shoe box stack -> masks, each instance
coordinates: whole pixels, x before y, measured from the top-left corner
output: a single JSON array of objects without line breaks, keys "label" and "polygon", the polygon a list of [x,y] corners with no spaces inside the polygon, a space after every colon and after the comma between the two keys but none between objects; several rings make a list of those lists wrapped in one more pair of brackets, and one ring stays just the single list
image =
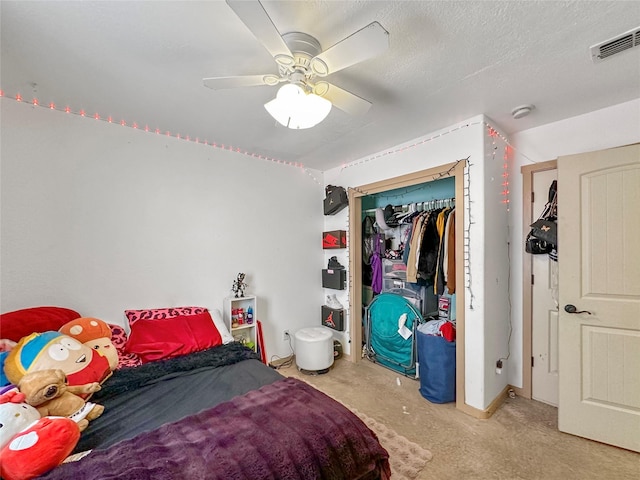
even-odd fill
[{"label": "shoe box stack", "polygon": [[[336,294],[327,294],[325,304],[321,306],[322,324],[327,327],[340,331],[344,331],[344,325],[345,311],[343,306],[336,297]],[[328,261],[327,268],[322,270],[322,286],[329,289],[340,290],[346,289],[346,272],[345,268],[338,260],[336,256],[331,256]],[[335,249],[346,248],[346,231],[340,230],[323,232],[323,249]]]},{"label": "shoe box stack", "polygon": [[326,296],[326,304],[321,307],[322,313],[322,324],[327,327],[340,331],[344,331],[344,309],[341,303],[336,298],[335,294],[331,294]]},{"label": "shoe box stack", "polygon": [[[344,267],[338,262],[337,257],[333,256],[328,263],[327,269],[323,269],[322,274],[322,286],[325,288],[329,288],[339,290],[344,290],[346,287],[346,273]],[[346,247],[346,231],[342,230],[323,232],[323,249],[337,249]]]},{"label": "shoe box stack", "polygon": [[339,290],[344,290],[346,287],[346,273],[344,267],[340,265],[335,256],[332,256],[329,260],[327,269],[323,269],[322,274],[322,286],[325,288],[329,288]]},{"label": "shoe box stack", "polygon": [[[330,294],[326,296],[326,303],[322,307],[322,324],[330,328],[341,331],[344,331],[344,307],[337,299],[335,294]],[[328,268],[323,271],[323,287],[342,290],[346,282],[346,274],[344,266],[339,263],[336,256],[332,256],[328,262]]]}]

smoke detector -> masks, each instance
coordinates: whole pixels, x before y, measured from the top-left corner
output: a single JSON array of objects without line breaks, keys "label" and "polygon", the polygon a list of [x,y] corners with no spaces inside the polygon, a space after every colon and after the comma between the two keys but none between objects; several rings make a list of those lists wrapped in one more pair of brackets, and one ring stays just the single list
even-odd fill
[{"label": "smoke detector", "polygon": [[536,106],[529,104],[525,105],[522,105],[517,107],[513,109],[511,113],[514,119],[519,119],[524,117],[530,114],[533,109],[534,111],[535,107]]},{"label": "smoke detector", "polygon": [[635,47],[640,46],[640,27],[630,30],[610,39],[590,47],[590,54],[594,63],[598,63],[612,56]]}]

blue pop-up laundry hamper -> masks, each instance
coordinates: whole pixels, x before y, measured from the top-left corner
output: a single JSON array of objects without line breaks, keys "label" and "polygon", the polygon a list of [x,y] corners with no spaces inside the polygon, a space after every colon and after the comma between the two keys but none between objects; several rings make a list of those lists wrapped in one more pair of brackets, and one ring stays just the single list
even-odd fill
[{"label": "blue pop-up laundry hamper", "polygon": [[427,334],[416,330],[420,383],[419,393],[432,403],[445,403],[455,401],[456,391],[456,343],[447,341],[444,337]]}]

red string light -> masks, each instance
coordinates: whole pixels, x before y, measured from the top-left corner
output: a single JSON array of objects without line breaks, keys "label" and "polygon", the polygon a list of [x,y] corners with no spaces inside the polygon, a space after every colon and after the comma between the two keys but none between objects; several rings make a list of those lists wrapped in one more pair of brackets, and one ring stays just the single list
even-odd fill
[{"label": "red string light", "polygon": [[[226,150],[267,161],[290,166],[305,168],[302,163],[292,162],[260,155],[230,145],[218,144],[207,140],[201,141],[198,137],[192,138],[190,135],[172,134],[167,129],[164,134],[168,137],[173,137],[177,139],[189,141],[219,149]],[[43,106],[51,110],[55,110],[84,117],[86,117],[86,111],[82,109],[74,112],[69,105],[63,108],[58,108],[54,102],[50,102]],[[150,129],[147,124],[142,130],[137,122],[129,124],[123,119],[118,122],[122,126],[153,133],[158,135],[162,134],[161,128]],[[109,123],[114,123],[113,116],[108,116],[104,118],[97,112],[89,117]],[[13,98],[18,102],[23,102],[22,94],[18,93],[13,97],[6,98]],[[33,106],[42,106],[37,98],[33,98],[31,102]],[[5,97],[5,91],[0,88],[0,97]]]}]

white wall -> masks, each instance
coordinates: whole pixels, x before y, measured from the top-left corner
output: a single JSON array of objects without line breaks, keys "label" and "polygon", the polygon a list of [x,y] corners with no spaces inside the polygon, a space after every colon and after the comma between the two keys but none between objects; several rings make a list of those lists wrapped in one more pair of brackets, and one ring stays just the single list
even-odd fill
[{"label": "white wall", "polygon": [[[478,388],[482,388],[482,408],[488,407],[508,383],[508,372],[511,361],[509,346],[510,313],[509,308],[509,274],[511,250],[508,244],[510,205],[504,202],[512,197],[512,191],[507,196],[502,193],[510,187],[502,184],[509,178],[502,175],[506,170],[502,167],[506,162],[508,175],[512,175],[512,159],[505,159],[505,146],[504,135],[498,131],[491,137],[485,128],[484,146],[485,160],[482,166],[484,185],[482,203],[476,200],[472,203],[473,221],[478,221],[476,213],[480,211],[483,215],[482,222],[484,245],[483,252],[483,294],[475,299],[476,305],[482,307],[483,316],[482,331],[466,329],[465,341],[475,341],[482,338],[484,349],[484,357],[469,359],[467,363],[482,363],[484,385],[476,385],[473,391],[479,394]],[[501,358],[503,363],[502,374],[496,374],[496,363]],[[471,241],[474,245],[478,238],[472,235]],[[477,260],[472,258],[472,264]],[[467,380],[468,384],[474,380]],[[474,196],[473,189],[470,195]]]},{"label": "white wall", "polygon": [[59,305],[114,323],[124,324],[123,309],[197,304],[222,309],[223,298],[228,295],[238,271],[247,273],[250,293],[258,295],[258,317],[263,323],[268,356],[289,354],[289,345],[282,341],[282,330],[320,324],[319,306],[323,303],[320,275],[323,259],[319,238],[323,227],[322,186],[303,170],[218,149],[20,103],[1,98],[1,245],[0,308],[2,312],[39,305]]},{"label": "white wall", "polygon": [[[472,201],[470,205],[473,224],[468,224],[468,211],[464,212],[471,241],[468,248],[472,283],[466,286],[461,278],[458,288],[466,288],[465,327],[465,374],[466,403],[478,409],[485,409],[506,385],[506,375],[495,378],[496,343],[501,343],[503,351],[507,350],[506,314],[508,305],[506,282],[508,272],[505,248],[494,249],[497,238],[506,247],[506,234],[507,214],[505,206],[501,203],[502,155],[495,159],[492,154],[492,147],[485,124],[491,121],[481,115],[390,149],[325,172],[324,183],[349,187],[355,187],[450,163],[469,157],[469,189]],[[344,211],[333,217],[326,217],[325,230],[342,228],[349,230],[348,214]],[[344,305],[348,306],[348,296],[344,293],[338,296]],[[472,305],[470,297],[470,290],[475,298]],[[343,257],[348,263],[348,250]],[[348,338],[350,332],[345,332],[343,337]],[[358,222],[353,228],[361,228]]]},{"label": "white wall", "polygon": [[513,322],[514,328],[511,340],[511,359],[508,371],[509,384],[522,388],[522,281],[523,261],[525,256],[522,217],[522,176],[519,171],[521,166],[543,161],[553,160],[560,156],[600,150],[640,142],[640,98],[632,101],[561,121],[520,132],[511,136],[510,141],[514,148],[514,173],[511,177],[511,203],[512,225],[510,239],[513,247],[511,281]]}]

